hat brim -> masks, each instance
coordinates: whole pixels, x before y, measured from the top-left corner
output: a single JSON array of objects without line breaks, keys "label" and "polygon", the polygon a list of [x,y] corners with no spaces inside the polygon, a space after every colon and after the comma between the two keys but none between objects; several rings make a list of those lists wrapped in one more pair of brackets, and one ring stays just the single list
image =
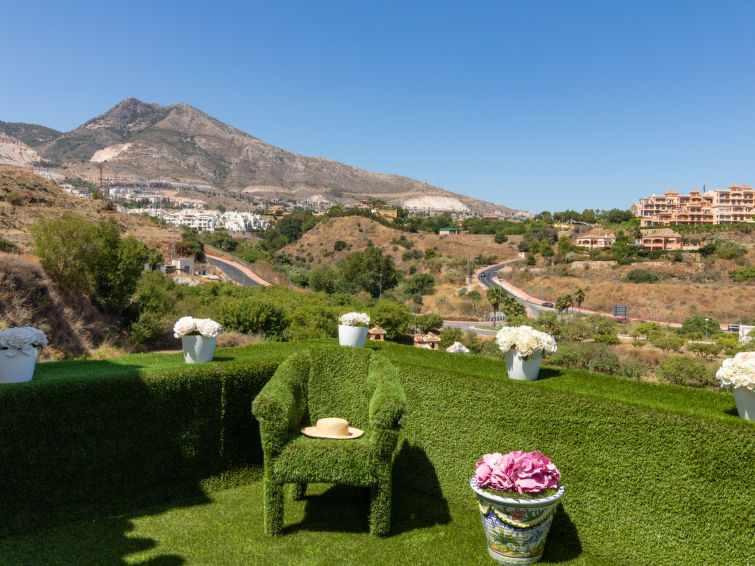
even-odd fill
[{"label": "hat brim", "polygon": [[311,438],[334,439],[355,439],[361,437],[364,433],[364,431],[356,428],[350,427],[348,429],[348,435],[331,435],[318,433],[316,427],[312,426],[308,427],[301,428],[301,433],[306,436]]}]

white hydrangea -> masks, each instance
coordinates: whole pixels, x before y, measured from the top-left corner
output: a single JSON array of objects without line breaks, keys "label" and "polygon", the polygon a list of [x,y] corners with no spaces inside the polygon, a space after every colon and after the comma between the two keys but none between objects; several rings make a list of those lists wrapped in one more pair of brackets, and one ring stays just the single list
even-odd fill
[{"label": "white hydrangea", "polygon": [[16,327],[0,332],[0,349],[2,349],[6,357],[13,357],[20,351],[29,356],[34,355],[36,347],[43,347],[47,345],[47,338],[45,333],[37,328],[29,327]]},{"label": "white hydrangea", "polygon": [[755,391],[755,352],[742,352],[735,355],[734,358],[729,358],[724,361],[720,369],[717,371],[716,376],[724,386],[732,386],[736,388],[743,387]]},{"label": "white hydrangea", "polygon": [[179,338],[192,335],[201,335],[210,338],[218,336],[222,328],[220,324],[211,319],[198,319],[188,316],[178,319],[174,326],[174,337]]},{"label": "white hydrangea", "polygon": [[558,349],[554,338],[549,334],[535,330],[531,326],[510,327],[504,326],[496,333],[496,341],[501,351],[505,352],[514,349],[520,353],[523,357],[527,357],[538,351],[543,351],[547,353],[553,353]]},{"label": "white hydrangea", "polygon": [[196,319],[196,328],[199,333],[203,336],[211,338],[217,337],[221,331],[221,325],[215,321],[209,318],[207,319]]},{"label": "white hydrangea", "polygon": [[370,321],[370,317],[365,313],[350,312],[344,314],[339,317],[339,324],[347,326],[369,326]]},{"label": "white hydrangea", "polygon": [[190,316],[186,316],[181,318],[175,323],[174,328],[174,337],[177,338],[190,335],[197,332],[196,323],[196,319]]}]

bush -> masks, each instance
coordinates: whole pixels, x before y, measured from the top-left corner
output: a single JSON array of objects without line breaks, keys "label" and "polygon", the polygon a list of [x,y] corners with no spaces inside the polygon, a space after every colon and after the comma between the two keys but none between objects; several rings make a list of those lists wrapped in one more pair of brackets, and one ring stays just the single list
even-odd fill
[{"label": "bush", "polygon": [[415,295],[430,295],[434,293],[435,280],[433,276],[426,273],[413,275],[413,276],[404,282],[404,295],[408,297],[412,297]]},{"label": "bush", "polygon": [[17,245],[1,237],[0,238],[0,251],[8,253],[20,253],[20,250]]},{"label": "bush", "polygon": [[424,314],[416,317],[416,323],[418,328],[422,328],[424,332],[432,331],[433,332],[440,332],[444,323],[442,316],[435,314]]},{"label": "bush", "polygon": [[335,241],[333,247],[333,251],[337,252],[347,248],[348,244],[344,241],[340,240],[336,240],[338,241]]},{"label": "bush", "polygon": [[499,232],[494,235],[494,239],[495,243],[500,244],[504,243],[508,241],[508,238],[506,234],[502,232]]},{"label": "bush", "polygon": [[687,345],[687,350],[691,352],[700,357],[708,357],[712,358],[718,355],[722,349],[721,345],[717,343],[692,343]]},{"label": "bush", "polygon": [[649,374],[651,369],[649,365],[639,360],[632,358],[628,358],[620,361],[619,367],[617,371],[618,375],[632,379],[638,379]]},{"label": "bush", "polygon": [[684,338],[662,334],[656,334],[651,337],[650,340],[653,345],[665,351],[680,351],[686,342]]},{"label": "bush", "polygon": [[589,370],[603,373],[616,373],[620,367],[620,360],[616,354],[605,348],[598,348],[595,352],[589,362],[588,367]]},{"label": "bush", "polygon": [[439,347],[443,349],[447,348],[456,342],[460,342],[463,338],[463,334],[462,330],[458,328],[449,327],[442,330],[440,334],[440,340]]},{"label": "bush", "polygon": [[713,372],[710,371],[704,363],[687,356],[671,356],[662,362],[658,371],[658,377],[669,383],[680,385],[685,385],[697,387],[703,387],[715,385],[717,382]]},{"label": "bush", "polygon": [[371,307],[368,312],[372,324],[380,327],[386,331],[386,338],[392,340],[396,340],[404,336],[409,333],[409,326],[412,319],[412,314],[407,306],[389,301],[384,300]]},{"label": "bush", "polygon": [[707,336],[713,336],[722,332],[719,324],[717,320],[709,317],[698,316],[687,317],[683,322],[680,331],[683,334],[695,334],[699,336],[705,336],[707,332]]},{"label": "bush", "polygon": [[748,281],[755,280],[755,265],[753,265],[741,270],[730,270],[728,273],[731,281],[736,282],[744,282]]},{"label": "bush", "polygon": [[248,298],[238,301],[229,300],[221,304],[217,311],[218,322],[222,324],[225,329],[246,334],[261,334],[267,337],[277,336],[281,337],[284,331],[289,324],[285,312],[274,304],[257,300],[253,298]]},{"label": "bush", "polygon": [[648,270],[644,269],[633,269],[627,273],[625,279],[630,282],[637,283],[653,283],[658,281],[659,279],[658,275]]}]

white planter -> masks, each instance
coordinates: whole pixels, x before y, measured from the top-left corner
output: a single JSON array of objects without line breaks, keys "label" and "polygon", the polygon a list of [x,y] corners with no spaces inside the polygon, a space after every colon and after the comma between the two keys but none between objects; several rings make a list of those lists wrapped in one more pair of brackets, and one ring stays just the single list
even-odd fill
[{"label": "white planter", "polygon": [[182,344],[185,361],[187,363],[202,363],[212,361],[214,354],[216,342],[216,337],[209,338],[199,335],[194,336],[186,336],[182,337]]},{"label": "white planter", "polygon": [[339,339],[339,344],[342,346],[364,347],[368,333],[368,327],[339,325],[338,327]]},{"label": "white planter", "polygon": [[755,421],[755,391],[745,387],[734,388],[734,395],[737,408],[740,417],[750,421]]},{"label": "white planter", "polygon": [[542,358],[542,350],[532,354],[525,360],[517,350],[509,350],[505,355],[506,366],[509,378],[517,380],[535,380],[538,376]]},{"label": "white planter", "polygon": [[31,381],[36,363],[37,349],[35,348],[32,355],[28,355],[19,350],[11,357],[5,356],[6,350],[0,350],[0,383],[13,383]]}]

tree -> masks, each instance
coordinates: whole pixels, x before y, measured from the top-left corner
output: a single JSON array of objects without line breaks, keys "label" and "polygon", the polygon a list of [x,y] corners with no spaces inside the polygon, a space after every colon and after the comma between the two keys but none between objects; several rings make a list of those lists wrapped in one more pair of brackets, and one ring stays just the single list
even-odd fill
[{"label": "tree", "polygon": [[429,295],[434,293],[434,288],[435,280],[432,275],[426,273],[422,274],[416,274],[406,281],[404,285],[404,294],[407,296],[411,296],[416,294],[423,295]]},{"label": "tree", "polygon": [[503,292],[502,288],[498,285],[492,285],[487,291],[486,298],[493,308],[493,320],[495,326],[495,314],[498,309],[502,299]]},{"label": "tree", "polygon": [[582,302],[583,304],[585,298],[585,294],[583,290],[582,289],[578,287],[575,292],[575,300],[578,306],[578,308],[581,308]]},{"label": "tree", "polygon": [[51,278],[63,286],[86,293],[92,292],[92,282],[89,276],[90,268],[96,260],[97,243],[95,238],[96,224],[72,213],[65,213],[57,218],[39,220],[32,228],[34,254],[38,255],[41,266]]},{"label": "tree", "polygon": [[494,239],[495,243],[500,244],[504,243],[509,240],[508,239],[507,235],[502,232],[498,232],[494,235]]},{"label": "tree", "polygon": [[710,317],[705,317],[698,315],[684,319],[680,332],[683,334],[695,334],[701,336],[709,335],[710,336],[722,332],[718,321]]},{"label": "tree", "polygon": [[326,263],[313,267],[309,274],[309,285],[312,290],[317,291],[321,291],[330,294],[337,292],[340,282],[340,273],[337,268],[329,264]]},{"label": "tree", "polygon": [[477,289],[473,289],[466,294],[466,296],[473,305],[475,310],[476,315],[478,307],[482,299],[481,295]]},{"label": "tree", "polygon": [[430,314],[418,315],[415,320],[418,328],[420,328],[424,331],[440,332],[443,326],[443,319],[439,314]]},{"label": "tree", "polygon": [[517,301],[514,297],[509,294],[505,294],[502,298],[501,303],[501,311],[506,315],[507,321],[516,316],[522,316],[526,314],[526,310],[523,304]]},{"label": "tree", "polygon": [[412,318],[412,315],[408,307],[404,305],[385,300],[378,303],[369,309],[370,323],[385,329],[387,339],[395,340],[405,335],[409,332],[409,325]]},{"label": "tree", "polygon": [[558,297],[556,303],[556,309],[560,312],[569,311],[567,310],[573,306],[573,300],[571,294],[565,294]]},{"label": "tree", "polygon": [[448,327],[448,328],[443,329],[440,335],[440,339],[439,348],[446,349],[454,343],[462,341],[463,334],[462,330],[459,328]]}]

